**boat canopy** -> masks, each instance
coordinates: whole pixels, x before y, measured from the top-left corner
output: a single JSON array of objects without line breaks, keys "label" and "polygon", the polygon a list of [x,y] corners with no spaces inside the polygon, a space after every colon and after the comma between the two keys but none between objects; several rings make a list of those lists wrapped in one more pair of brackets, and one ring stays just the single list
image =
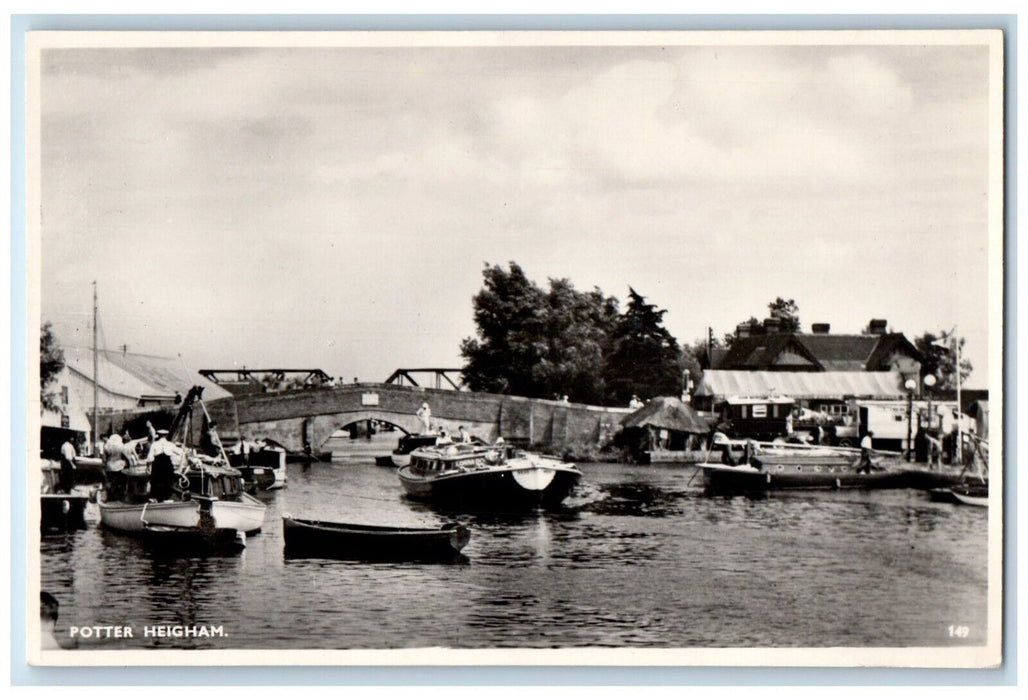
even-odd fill
[{"label": "boat canopy", "polygon": [[716,401],[722,401],[732,397],[753,397],[786,396],[800,400],[820,399],[827,400],[840,400],[851,397],[874,399],[899,399],[907,397],[900,372],[786,372],[723,370],[706,370],[695,392],[696,396],[711,397]]}]

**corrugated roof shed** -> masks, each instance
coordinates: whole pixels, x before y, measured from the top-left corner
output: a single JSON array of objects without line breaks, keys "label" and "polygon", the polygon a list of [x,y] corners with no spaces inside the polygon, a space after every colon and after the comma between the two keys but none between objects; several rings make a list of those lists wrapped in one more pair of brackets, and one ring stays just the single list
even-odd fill
[{"label": "corrugated roof shed", "polygon": [[897,372],[784,372],[729,370],[706,370],[696,390],[696,395],[722,400],[730,396],[786,396],[799,399],[841,399],[845,397],[855,397],[889,399],[906,397],[902,376]]}]

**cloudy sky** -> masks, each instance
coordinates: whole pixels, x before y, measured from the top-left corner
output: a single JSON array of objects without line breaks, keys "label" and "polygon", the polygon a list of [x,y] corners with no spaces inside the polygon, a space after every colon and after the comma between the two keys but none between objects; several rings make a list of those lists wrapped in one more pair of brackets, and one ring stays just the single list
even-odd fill
[{"label": "cloudy sky", "polygon": [[460,366],[459,342],[473,333],[471,299],[481,285],[482,264],[516,261],[540,284],[555,276],[626,299],[629,284],[667,310],[666,325],[684,343],[704,336],[708,324],[720,335],[752,315],[765,316],[767,302],[779,295],[797,300],[803,323],[830,322],[835,332],[858,332],[873,316],[910,335],[959,325],[976,368],[970,384],[985,386],[987,363],[988,48],[982,46],[725,46],[208,49],[46,49],[42,55],[42,312],[68,344],[87,344],[92,280],[97,280],[106,346],[181,357],[192,367],[320,366],[330,374],[379,381],[399,366]]}]

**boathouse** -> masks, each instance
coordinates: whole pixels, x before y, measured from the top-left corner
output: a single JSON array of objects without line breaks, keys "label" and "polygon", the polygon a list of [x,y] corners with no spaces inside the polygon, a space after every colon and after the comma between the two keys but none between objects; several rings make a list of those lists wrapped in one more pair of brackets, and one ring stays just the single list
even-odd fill
[{"label": "boathouse", "polygon": [[[176,406],[188,392],[191,387],[198,384],[205,386],[204,399],[227,397],[229,393],[215,384],[199,377],[184,366],[180,358],[170,358],[129,352],[125,350],[99,350],[96,355],[97,379],[96,385],[97,411],[102,414],[118,411]],[[91,419],[94,401],[94,353],[92,348],[64,347],[65,367],[50,387],[56,394],[58,411],[44,411],[42,417],[41,447],[47,455],[51,453],[68,437],[85,441],[91,453]]]}]

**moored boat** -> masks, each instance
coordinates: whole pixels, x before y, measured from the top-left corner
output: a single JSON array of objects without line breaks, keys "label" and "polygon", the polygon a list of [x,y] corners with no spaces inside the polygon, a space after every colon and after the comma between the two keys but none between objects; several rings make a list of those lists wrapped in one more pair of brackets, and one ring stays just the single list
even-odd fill
[{"label": "moored boat", "polygon": [[239,470],[243,478],[246,490],[252,492],[260,490],[265,491],[283,489],[287,484],[287,453],[284,448],[266,444],[257,449],[246,452],[226,452],[229,465]]},{"label": "moored boat", "polygon": [[246,545],[246,535],[237,530],[229,528],[211,528],[204,526],[181,527],[158,525],[151,525],[144,528],[143,537],[147,547],[154,551],[171,553],[175,555],[209,554],[219,552],[231,552],[244,549]]},{"label": "moored boat", "polygon": [[146,466],[123,470],[124,481],[117,498],[100,501],[101,524],[109,529],[130,533],[142,533],[149,527],[191,528],[199,526],[202,512],[209,507],[214,529],[229,529],[248,534],[257,532],[262,528],[266,506],[244,491],[242,476],[237,469],[213,464],[192,464],[180,473],[179,483],[173,489],[171,499],[156,501],[150,497],[150,478]]},{"label": "moored boat", "polygon": [[555,458],[526,452],[506,446],[492,446],[459,443],[418,449],[411,452],[411,463],[396,472],[409,498],[473,509],[517,508],[560,504],[581,479],[582,473],[575,465],[566,464]]},{"label": "moored boat", "polygon": [[[723,463],[704,462],[697,465],[703,472],[707,489],[712,492],[754,492],[791,489],[894,488],[903,488],[909,486],[909,474],[894,461],[882,461],[868,468],[861,465],[859,451],[847,448],[766,443],[754,441],[723,441],[719,442],[724,449]],[[731,451],[731,446],[743,446],[743,454],[738,464]]]},{"label": "moored boat", "polygon": [[41,506],[41,530],[73,530],[86,528],[85,509],[90,498],[89,494],[73,489],[71,493],[60,492],[59,465],[49,460],[42,460]]},{"label": "moored boat", "polygon": [[415,433],[402,435],[399,439],[396,448],[388,455],[376,457],[376,466],[386,466],[403,467],[410,464],[412,452],[417,449],[436,445],[440,435],[434,433]]},{"label": "moored boat", "polygon": [[946,488],[940,488],[929,490],[929,496],[931,501],[987,507],[989,495],[988,482],[984,483],[967,483]]},{"label": "moored boat", "polygon": [[[243,478],[240,471],[226,464],[224,453],[219,457],[210,457],[188,448],[172,444],[162,435],[151,447],[152,454],[161,448],[160,454],[154,457],[150,466],[145,465],[127,468],[112,474],[110,487],[100,505],[101,524],[109,529],[138,535],[150,528],[197,528],[205,534],[220,530],[232,530],[246,534],[258,532],[262,528],[266,506],[245,492]],[[202,387],[193,387],[184,400],[170,430],[156,433],[174,436],[190,417],[193,403],[197,401],[207,414],[201,400]],[[158,460],[163,462],[158,480]]]},{"label": "moored boat", "polygon": [[448,523],[438,528],[413,528],[330,522],[295,518],[287,513],[283,518],[286,556],[385,561],[447,561],[455,559],[470,540],[470,531],[465,526],[455,523]]}]

